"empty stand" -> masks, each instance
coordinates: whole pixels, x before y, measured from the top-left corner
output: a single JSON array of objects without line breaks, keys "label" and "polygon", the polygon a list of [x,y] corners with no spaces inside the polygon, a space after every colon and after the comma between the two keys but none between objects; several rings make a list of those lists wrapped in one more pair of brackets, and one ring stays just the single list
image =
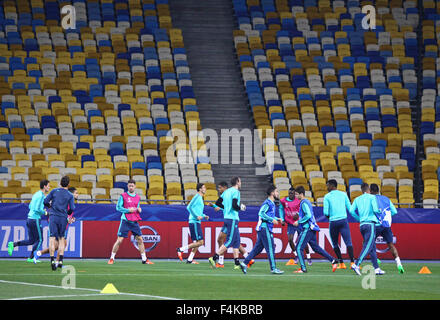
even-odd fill
[{"label": "empty stand", "polygon": [[338,188],[348,192],[352,200],[360,194],[361,182],[377,183],[393,202],[414,204],[413,187],[417,140],[413,129],[414,113],[411,109],[417,98],[418,83],[415,69],[418,64],[418,54],[416,33],[419,22],[417,3],[413,1],[377,1],[376,29],[372,31],[362,29],[361,3],[357,1],[308,1],[234,0],[234,10],[239,26],[234,32],[234,42],[240,61],[243,79],[257,127],[274,129],[277,142],[270,151],[277,153],[276,162],[272,168],[273,179],[285,195],[290,185],[305,185],[310,199],[319,203],[326,192],[325,181],[332,175],[338,182]]},{"label": "empty stand", "polygon": [[422,18],[420,35],[419,39],[420,45],[420,54],[423,58],[421,64],[420,118],[419,139],[420,158],[419,163],[419,176],[423,182],[420,183],[422,206],[428,208],[437,206],[439,199],[439,188],[438,184],[440,171],[440,155],[439,151],[440,135],[439,123],[440,115],[439,109],[440,105],[439,90],[440,69],[439,50],[438,46],[440,25],[440,9],[438,1],[423,1],[421,8],[423,14]]},{"label": "empty stand", "polygon": [[[190,121],[200,123],[181,30],[174,28],[167,0],[61,1],[20,0],[16,1],[3,1],[0,5],[0,90],[1,98],[0,135],[0,172],[1,178],[0,195],[19,198],[37,191],[39,179],[50,179],[52,187],[57,187],[61,176],[67,174],[85,201],[107,202],[116,199],[126,189],[129,177],[137,180],[137,191],[145,202],[146,198],[163,203],[173,200],[191,199],[195,192],[197,182],[205,182],[211,193],[216,191],[209,159],[199,155],[197,151],[204,148],[204,141],[189,139],[188,126]],[[76,10],[76,29],[64,30],[61,26],[60,9],[65,5],[73,5]],[[175,144],[173,136],[181,138]],[[14,195],[9,192],[14,186]]]},{"label": "empty stand", "polygon": [[[370,3],[357,0],[235,0],[230,1],[126,0],[17,0],[0,2],[0,197],[26,201],[39,187],[40,179],[49,179],[56,188],[62,175],[69,175],[73,186],[77,187],[82,201],[102,203],[116,200],[126,188],[128,179],[134,178],[144,203],[146,198],[165,203],[192,199],[198,182],[204,182],[209,187],[205,200],[216,200],[215,184],[236,175],[243,177],[243,203],[261,203],[267,183],[272,180],[285,196],[291,186],[304,185],[309,199],[320,204],[326,192],[325,181],[336,178],[340,190],[346,190],[352,200],[359,195],[361,182],[376,183],[393,202],[434,207],[439,205],[440,157],[439,60],[440,8],[438,0],[376,0],[376,30],[362,29],[362,6]],[[263,134],[260,138],[270,176],[255,176],[255,164],[221,165],[211,163],[210,156],[222,157],[219,149],[209,154],[204,136],[197,136],[196,131],[206,128],[217,130],[231,128],[273,130],[275,141]],[[62,29],[60,8],[72,4],[76,10],[76,29]],[[240,158],[244,159],[244,149],[240,147]]]}]

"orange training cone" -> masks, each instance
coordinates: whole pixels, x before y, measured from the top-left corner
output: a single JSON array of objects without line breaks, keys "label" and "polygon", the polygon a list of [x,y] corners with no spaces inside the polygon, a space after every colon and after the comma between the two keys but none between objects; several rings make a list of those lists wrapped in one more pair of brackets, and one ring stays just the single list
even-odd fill
[{"label": "orange training cone", "polygon": [[425,266],[423,266],[418,273],[421,274],[431,274],[431,271]]}]

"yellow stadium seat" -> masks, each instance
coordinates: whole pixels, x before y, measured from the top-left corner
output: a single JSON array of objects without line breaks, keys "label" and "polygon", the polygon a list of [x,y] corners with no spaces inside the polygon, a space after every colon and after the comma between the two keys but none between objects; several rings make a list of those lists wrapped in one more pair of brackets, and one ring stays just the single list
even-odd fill
[{"label": "yellow stadium seat", "polygon": [[6,203],[18,203],[21,201],[13,198],[18,198],[17,194],[13,193],[4,193],[0,195],[3,198],[10,198],[8,199],[2,199],[1,202]]},{"label": "yellow stadium seat", "polygon": [[287,177],[287,172],[285,171],[274,171],[273,173],[273,177],[274,179],[280,177]]},{"label": "yellow stadium seat", "polygon": [[91,150],[89,149],[77,149],[76,152],[76,154],[81,156],[84,155],[89,155],[91,154]]},{"label": "yellow stadium seat", "polygon": [[153,204],[165,204],[165,197],[162,195],[152,195],[147,197],[149,198],[149,199],[154,201],[151,201],[148,203]]},{"label": "yellow stadium seat", "polygon": [[39,160],[34,162],[34,166],[40,168],[47,168],[49,167],[49,163],[47,161]]},{"label": "yellow stadium seat", "polygon": [[395,166],[394,168],[394,172],[407,172],[409,171],[407,166]]},{"label": "yellow stadium seat", "polygon": [[[315,187],[322,188],[324,189],[322,190],[326,190],[326,179],[324,178],[311,178],[310,180],[312,187],[312,189],[315,189]],[[321,190],[320,188],[319,190]]]},{"label": "yellow stadium seat", "polygon": [[149,179],[150,184],[157,183],[159,183],[163,185],[164,181],[164,177],[163,176],[155,175],[154,176],[150,176]]}]

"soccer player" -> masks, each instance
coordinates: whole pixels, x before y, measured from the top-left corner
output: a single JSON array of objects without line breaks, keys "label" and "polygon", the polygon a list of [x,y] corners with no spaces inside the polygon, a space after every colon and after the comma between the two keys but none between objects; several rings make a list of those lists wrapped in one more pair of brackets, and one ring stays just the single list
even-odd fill
[{"label": "soccer player", "polygon": [[[68,214],[68,221],[64,237],[64,243],[65,249],[67,246],[67,235],[68,229],[70,225],[71,224],[75,222],[75,218],[73,216],[73,210],[69,216]],[[75,200],[77,200],[79,195],[77,189],[74,187],[69,187],[68,189],[73,195]],[[58,241],[56,241],[55,246],[55,250],[57,250],[57,256],[55,264],[58,266],[59,262],[60,255],[58,249],[59,245]],[[49,248],[47,248],[39,252],[38,250],[36,253],[37,257],[40,257],[42,255],[49,253]]]},{"label": "soccer player", "polygon": [[8,242],[8,254],[11,256],[15,247],[20,246],[24,246],[33,245],[32,250],[27,262],[39,263],[40,261],[35,257],[36,251],[40,249],[42,244],[43,239],[41,223],[41,217],[46,214],[44,207],[44,203],[45,195],[49,192],[50,188],[50,184],[48,180],[41,180],[40,183],[40,190],[35,193],[32,197],[32,199],[29,205],[29,210],[28,217],[26,223],[27,228],[28,232],[28,239],[26,240],[15,242]]},{"label": "soccer player", "polygon": [[246,208],[244,204],[240,204],[240,196],[241,180],[238,176],[231,179],[231,187],[224,191],[221,196],[223,200],[222,205],[223,203],[224,220],[227,237],[225,242],[217,251],[214,256],[209,258],[210,263],[212,268],[216,268],[216,264],[220,255],[223,255],[229,247],[233,247],[233,255],[236,267],[240,268],[244,271],[242,264],[240,264],[239,258],[240,236],[238,227],[239,217],[239,210],[244,211]]},{"label": "soccer player", "polygon": [[131,231],[137,241],[138,249],[141,255],[142,264],[155,264],[149,261],[146,256],[144,242],[143,244],[142,233],[138,221],[141,220],[140,214],[142,211],[140,204],[141,197],[135,193],[136,183],[134,179],[129,179],[127,186],[127,192],[122,193],[116,206],[116,210],[121,213],[121,219],[117,235],[117,239],[113,246],[111,256],[107,264],[114,264],[115,256],[124,239],[128,237],[128,233]]},{"label": "soccer player", "polygon": [[370,184],[370,190],[371,194],[376,196],[378,206],[380,211],[381,211],[379,219],[380,224],[376,224],[376,237],[381,236],[386,242],[390,251],[395,259],[399,273],[404,273],[404,269],[402,265],[396,248],[393,243],[393,234],[391,229],[392,219],[393,215],[397,214],[397,211],[395,207],[388,197],[379,194],[379,186],[376,184]]},{"label": "soccer player", "polygon": [[205,215],[203,212],[204,208],[204,204],[203,197],[206,192],[206,187],[202,182],[197,185],[197,193],[192,199],[188,205],[187,209],[189,213],[189,226],[191,238],[193,242],[189,245],[177,248],[177,253],[180,260],[183,261],[182,252],[188,249],[191,249],[191,253],[187,259],[186,263],[191,264],[200,264],[193,260],[194,256],[197,252],[198,248],[204,244],[204,240],[201,225],[201,220],[204,219],[208,220],[209,216]]},{"label": "soccer player", "polygon": [[[298,220],[298,216],[300,200],[295,197],[295,190],[292,186],[289,190],[288,196],[280,200],[279,210],[280,212],[280,217],[282,221],[282,225],[286,225],[284,224],[287,223],[287,227],[288,241],[294,256],[294,258],[289,260],[285,265],[296,265],[298,262],[298,258],[294,241],[294,236],[296,232],[300,235],[300,228],[293,225],[296,220]],[[308,264],[310,266],[312,265],[312,261],[308,246],[305,247]]]},{"label": "soccer player", "polygon": [[49,246],[49,250],[51,261],[51,266],[52,270],[56,270],[57,268],[54,255],[56,243],[58,239],[59,262],[58,267],[62,268],[65,246],[65,240],[64,242],[65,232],[68,221],[68,216],[72,213],[75,208],[74,197],[68,190],[70,180],[68,176],[63,176],[60,183],[61,188],[53,189],[44,200],[44,205],[49,208],[49,229],[50,235]]},{"label": "soccer player", "polygon": [[276,217],[276,209],[275,200],[279,200],[279,193],[276,187],[272,185],[267,190],[268,197],[261,206],[258,214],[259,218],[256,228],[257,234],[257,240],[255,245],[249,254],[241,264],[245,274],[247,270],[247,264],[256,256],[261,253],[264,248],[267,252],[271,273],[276,274],[282,274],[285,272],[276,268],[275,255],[275,249],[272,229],[274,224],[281,222],[281,219]]},{"label": "soccer player", "polygon": [[[215,204],[209,203],[207,204],[212,207],[213,207],[216,212],[220,211],[223,208],[221,195],[224,191],[228,189],[228,185],[227,182],[223,181],[217,185],[217,190],[219,194],[219,197]],[[222,247],[220,246],[225,242],[226,236],[226,231],[225,226],[223,226],[219,234],[217,239],[218,247]],[[217,268],[224,268],[224,255],[220,255],[222,256],[219,256],[219,261],[216,265]]]},{"label": "soccer player", "polygon": [[359,257],[355,264],[350,267],[356,274],[361,275],[359,266],[367,255],[369,254],[374,268],[375,268],[375,275],[383,275],[385,272],[379,268],[376,252],[375,239],[376,239],[375,232],[375,225],[379,223],[377,216],[381,213],[380,212],[377,202],[376,197],[370,194],[369,186],[366,182],[361,185],[361,190],[363,194],[355,198],[351,207],[350,213],[356,220],[360,222],[360,229],[363,239],[363,246]]},{"label": "soccer player", "polygon": [[347,218],[347,210],[349,213],[351,206],[350,201],[346,193],[339,190],[337,190],[337,180],[332,179],[327,182],[327,189],[329,192],[324,196],[323,213],[330,221],[329,226],[330,235],[332,243],[332,246],[339,262],[338,269],[346,269],[338,243],[338,240],[340,233],[346,245],[352,266],[354,263],[354,255],[351,237],[351,235]]},{"label": "soccer player", "polygon": [[[212,203],[208,204],[213,207],[215,211],[219,211],[223,209],[223,199],[221,196],[222,195],[224,191],[228,189],[228,185],[227,182],[220,182],[218,185],[217,189],[219,193],[220,197],[218,199],[215,204],[210,204]],[[218,236],[217,241],[219,249],[224,243],[225,243],[227,235],[227,233],[226,235],[227,230],[224,224]],[[224,268],[224,254],[219,256],[219,260],[216,264],[217,269],[218,268]],[[248,255],[248,253],[240,243],[239,250],[239,252],[246,258]],[[253,259],[249,261],[248,267],[249,267],[254,263],[254,259]],[[236,269],[239,266],[235,266]]]},{"label": "soccer player", "polygon": [[309,244],[314,251],[324,257],[331,262],[332,266],[332,270],[334,273],[338,265],[336,260],[328,253],[322,248],[317,244],[316,237],[317,233],[320,229],[316,222],[314,215],[312,204],[309,200],[305,198],[305,188],[302,186],[298,186],[295,190],[295,195],[300,201],[299,220],[294,222],[295,226],[301,225],[302,231],[299,237],[298,244],[296,248],[301,268],[293,272],[296,273],[306,273],[307,271],[304,260],[303,252],[306,245]]}]

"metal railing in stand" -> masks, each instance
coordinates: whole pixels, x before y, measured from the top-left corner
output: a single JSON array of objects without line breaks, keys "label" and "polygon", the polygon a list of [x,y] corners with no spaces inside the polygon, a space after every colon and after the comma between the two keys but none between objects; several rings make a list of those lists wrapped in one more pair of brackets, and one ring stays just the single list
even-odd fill
[{"label": "metal railing in stand", "polygon": [[[155,199],[142,199],[140,204],[152,204],[159,203],[163,204],[164,202],[168,204],[179,204],[184,205],[190,202],[190,200],[171,200],[165,199],[161,200]],[[116,204],[118,200],[114,199],[101,199],[91,198],[89,199],[80,199],[76,200],[77,203],[100,204],[105,204],[111,203]],[[413,208],[440,208],[440,203],[433,204],[413,203],[394,203],[395,206],[413,206]],[[31,198],[4,198],[0,197],[0,203],[26,203],[30,202]],[[263,200],[259,203],[245,203],[246,206],[261,206]],[[315,201],[311,203],[315,206],[319,206],[321,207],[324,205]],[[204,200],[205,204],[216,202],[214,201],[210,201]],[[6,200],[6,202],[3,201]]]}]

